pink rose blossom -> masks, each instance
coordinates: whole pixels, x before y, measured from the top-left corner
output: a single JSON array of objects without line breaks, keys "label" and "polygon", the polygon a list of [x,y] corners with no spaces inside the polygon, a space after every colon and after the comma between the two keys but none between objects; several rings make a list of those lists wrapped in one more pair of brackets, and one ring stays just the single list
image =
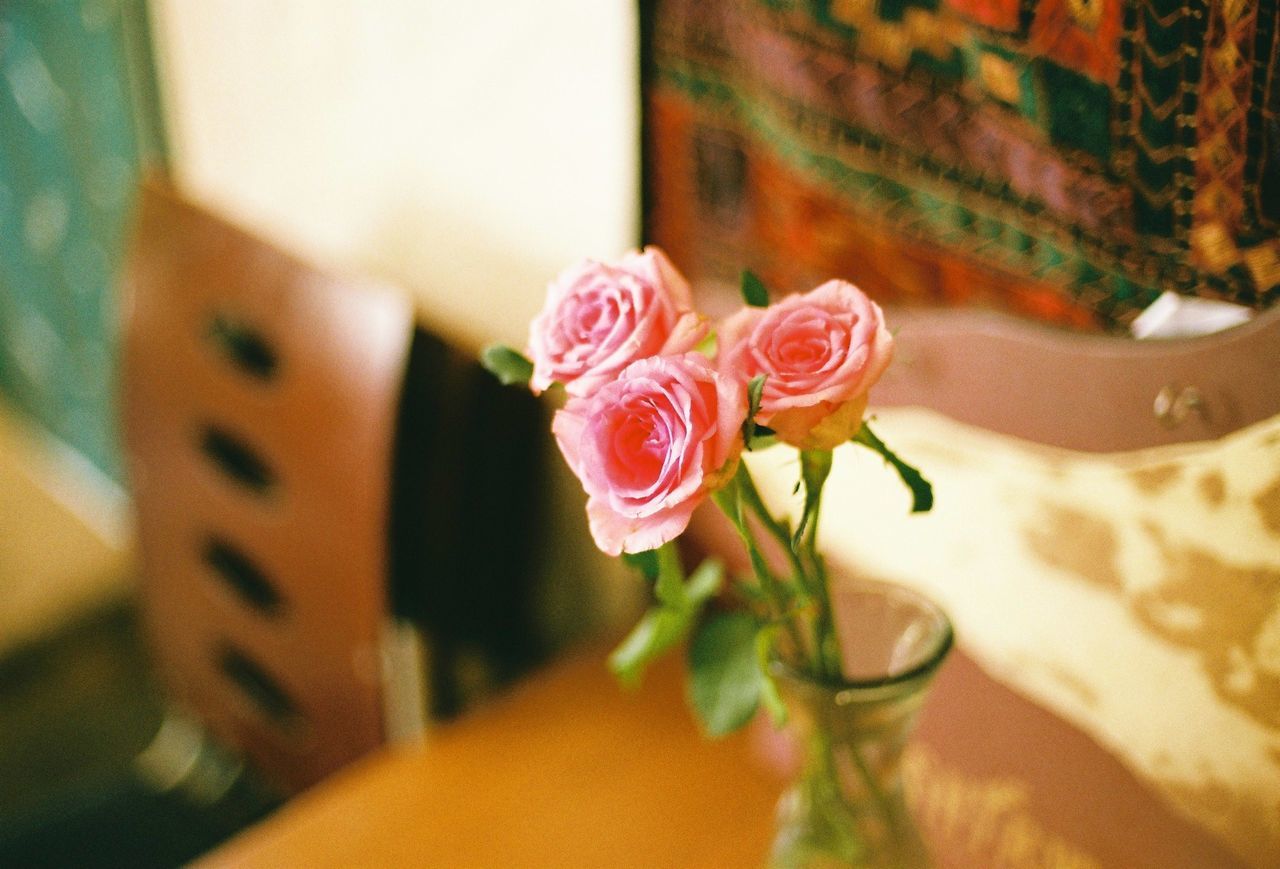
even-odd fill
[{"label": "pink rose blossom", "polygon": [[587,396],[612,379],[633,361],[656,355],[683,353],[694,348],[707,332],[705,320],[693,310],[689,285],[658,247],[649,247],[640,252],[630,252],[613,264],[588,260],[567,269],[549,285],[544,310],[531,322],[528,352],[535,368],[529,385],[537,395],[559,380],[571,395]]},{"label": "pink rose blossom", "polygon": [[833,279],[806,294],[790,296],[766,308],[747,308],[730,317],[719,330],[719,371],[746,384],[761,373],[767,375],[757,421],[775,430],[780,440],[804,449],[830,449],[852,437],[861,426],[869,389],[880,377],[891,359],[893,343],[879,307],[851,283]]},{"label": "pink rose blossom", "polygon": [[588,494],[587,512],[591,532],[598,547],[609,555],[653,549],[679,536],[685,529],[696,506],[732,474],[742,446],[741,427],[748,411],[745,387],[735,379],[718,374],[707,360],[696,352],[675,356],[650,357],[633,363],[589,397],[572,397],[555,416],[552,428],[562,453]]}]

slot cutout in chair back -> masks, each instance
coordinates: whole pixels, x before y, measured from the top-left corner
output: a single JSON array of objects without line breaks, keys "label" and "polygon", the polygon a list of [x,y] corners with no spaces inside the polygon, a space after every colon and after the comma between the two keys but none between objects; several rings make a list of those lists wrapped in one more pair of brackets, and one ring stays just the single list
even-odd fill
[{"label": "slot cutout in chair back", "polygon": [[270,721],[284,731],[296,731],[304,721],[301,710],[286,690],[258,663],[241,651],[229,645],[224,645],[218,655],[218,665],[221,673]]},{"label": "slot cutout in chair back", "polygon": [[214,536],[206,540],[202,554],[203,560],[220,580],[237,595],[238,599],[255,610],[269,617],[279,617],[285,611],[285,602],[275,585],[253,560],[239,548],[222,538]]},{"label": "slot cutout in chair back", "polygon": [[222,356],[241,372],[255,379],[265,382],[273,381],[276,377],[279,363],[279,356],[271,342],[258,330],[235,316],[220,312],[211,317],[207,333],[208,338]]},{"label": "slot cutout in chair back", "polygon": [[134,237],[121,277],[129,302],[122,306],[121,416],[139,535],[141,605],[161,676],[174,701],[198,717],[211,734],[287,793],[302,790],[386,742],[391,732],[408,732],[409,688],[379,679],[388,624],[388,530],[397,403],[413,326],[414,302],[397,288],[319,270],[197,205],[157,179],[140,190]]},{"label": "slot cutout in chair back", "polygon": [[250,446],[241,438],[215,425],[207,425],[201,430],[200,447],[202,452],[218,470],[231,479],[260,495],[267,495],[276,485],[276,475],[269,464]]}]

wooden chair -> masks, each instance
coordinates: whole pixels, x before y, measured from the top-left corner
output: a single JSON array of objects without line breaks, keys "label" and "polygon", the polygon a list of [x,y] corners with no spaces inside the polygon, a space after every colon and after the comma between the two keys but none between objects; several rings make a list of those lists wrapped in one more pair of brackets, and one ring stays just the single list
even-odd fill
[{"label": "wooden chair", "polygon": [[287,792],[308,786],[422,719],[423,691],[411,660],[392,661],[397,646],[388,582],[392,465],[399,397],[414,329],[414,310],[404,294],[322,273],[196,207],[157,182],[142,190],[135,239],[124,275],[122,414],[129,480],[136,508],[143,615],[163,682],[178,708]]},{"label": "wooden chair", "polygon": [[547,428],[543,406],[529,394],[504,388],[473,360],[418,324],[406,294],[322,273],[192,204],[158,181],[142,188],[134,235],[123,277],[121,407],[128,482],[136,512],[141,616],[171,709],[148,746],[129,766],[71,786],[49,803],[0,825],[0,865],[177,865],[188,861],[296,793],[388,741],[419,734],[427,716],[460,713],[477,695],[521,674],[543,654],[532,603],[535,529],[544,518],[541,467]]}]

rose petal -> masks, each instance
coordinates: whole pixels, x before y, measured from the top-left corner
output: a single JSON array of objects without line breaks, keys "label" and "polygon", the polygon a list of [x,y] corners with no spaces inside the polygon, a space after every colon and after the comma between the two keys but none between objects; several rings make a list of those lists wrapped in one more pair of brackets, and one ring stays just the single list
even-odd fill
[{"label": "rose petal", "polygon": [[598,499],[589,499],[587,506],[589,528],[597,547],[608,555],[617,556],[624,552],[633,553],[654,549],[678,537],[687,527],[697,504],[691,500],[666,508],[648,516],[639,518],[623,516]]}]

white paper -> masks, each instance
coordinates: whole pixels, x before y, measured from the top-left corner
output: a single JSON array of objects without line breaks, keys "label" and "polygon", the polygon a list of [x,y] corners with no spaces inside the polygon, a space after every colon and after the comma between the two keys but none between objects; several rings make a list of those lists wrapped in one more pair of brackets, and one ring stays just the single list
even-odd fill
[{"label": "white paper", "polygon": [[1166,291],[1131,323],[1131,333],[1138,339],[1162,339],[1196,337],[1215,333],[1244,323],[1251,319],[1254,312],[1246,307],[1226,302],[1179,295],[1173,292]]}]

